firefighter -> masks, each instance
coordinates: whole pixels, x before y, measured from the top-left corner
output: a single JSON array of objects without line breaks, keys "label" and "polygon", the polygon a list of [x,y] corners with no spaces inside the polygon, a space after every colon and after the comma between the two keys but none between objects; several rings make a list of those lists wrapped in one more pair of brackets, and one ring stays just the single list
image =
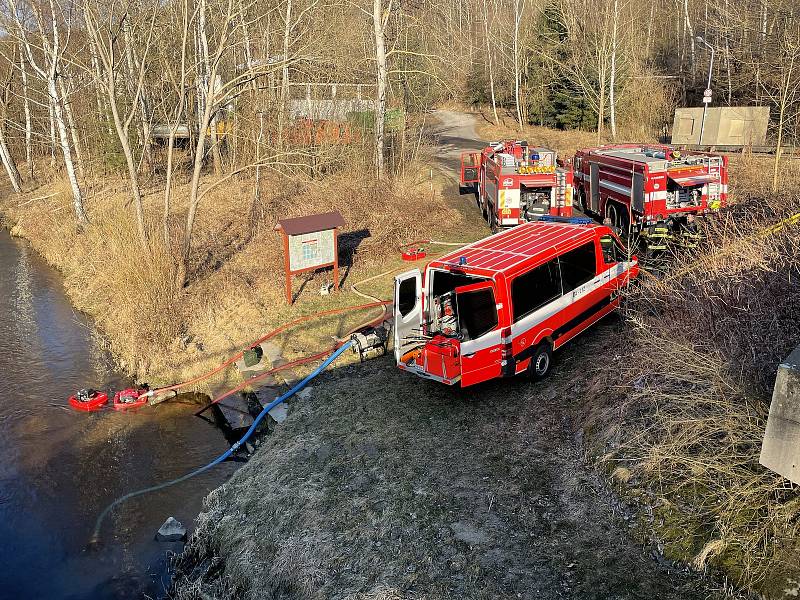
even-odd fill
[{"label": "firefighter", "polygon": [[700,240],[700,233],[697,220],[695,214],[688,214],[686,218],[686,222],[682,223],[678,231],[679,242],[684,248],[691,249],[697,248]]}]

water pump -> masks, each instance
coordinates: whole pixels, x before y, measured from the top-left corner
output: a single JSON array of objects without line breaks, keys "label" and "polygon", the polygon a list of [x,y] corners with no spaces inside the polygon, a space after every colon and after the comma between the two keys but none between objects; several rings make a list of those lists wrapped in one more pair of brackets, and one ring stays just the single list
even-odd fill
[{"label": "water pump", "polygon": [[388,349],[389,329],[387,325],[383,324],[376,327],[369,327],[362,330],[351,335],[351,347],[354,354],[358,354],[361,362],[373,358],[385,355]]}]

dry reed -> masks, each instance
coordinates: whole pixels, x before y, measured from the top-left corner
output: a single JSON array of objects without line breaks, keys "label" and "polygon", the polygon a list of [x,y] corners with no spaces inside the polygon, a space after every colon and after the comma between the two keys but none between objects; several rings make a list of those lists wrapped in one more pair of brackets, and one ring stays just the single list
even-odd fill
[{"label": "dry reed", "polygon": [[652,533],[663,542],[667,554],[702,569],[710,566],[726,570],[738,583],[770,594],[789,574],[798,575],[797,536],[800,531],[800,496],[788,481],[760,466],[758,460],[777,365],[800,341],[800,228],[793,224],[766,235],[763,230],[800,210],[800,196],[781,195],[765,200],[752,199],[730,208],[710,224],[708,243],[696,253],[675,256],[671,272],[644,276],[627,301],[626,315],[633,328],[621,345],[613,376],[605,369],[597,369],[595,385],[599,397],[591,402],[584,423],[601,445],[601,458],[652,516]]}]

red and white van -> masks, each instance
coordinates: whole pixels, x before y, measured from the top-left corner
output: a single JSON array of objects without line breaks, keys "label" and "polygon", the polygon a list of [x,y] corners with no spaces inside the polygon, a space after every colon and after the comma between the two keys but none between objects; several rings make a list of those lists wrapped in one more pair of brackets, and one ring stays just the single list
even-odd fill
[{"label": "red and white van", "polygon": [[637,259],[628,255],[623,245],[610,229],[584,218],[542,217],[540,221],[526,223],[471,244],[428,264],[423,271],[414,269],[396,277],[394,297],[394,348],[398,366],[419,376],[452,385],[468,386],[491,379],[528,372],[535,380],[544,377],[550,370],[553,352],[619,306],[618,290],[639,273]]}]

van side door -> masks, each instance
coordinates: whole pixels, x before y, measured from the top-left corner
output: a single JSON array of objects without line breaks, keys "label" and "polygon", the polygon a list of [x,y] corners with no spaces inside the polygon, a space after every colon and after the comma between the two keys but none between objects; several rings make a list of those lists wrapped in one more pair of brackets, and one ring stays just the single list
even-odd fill
[{"label": "van side door", "polygon": [[456,298],[456,308],[461,338],[460,346],[461,364],[461,386],[471,385],[501,376],[501,333],[497,303],[495,297],[494,282],[487,281],[479,283],[455,288]]},{"label": "van side door", "polygon": [[422,277],[419,269],[414,269],[395,277],[394,302],[394,349],[397,365],[404,363],[403,359],[406,354],[423,344],[421,340],[422,314]]},{"label": "van side door", "polygon": [[610,293],[603,281],[603,277],[598,276],[598,267],[603,261],[598,255],[598,244],[595,237],[577,247],[558,256],[563,288],[563,309],[560,314],[559,325],[556,330],[554,347],[558,347],[582,331],[593,318],[607,307],[610,301]]}]

